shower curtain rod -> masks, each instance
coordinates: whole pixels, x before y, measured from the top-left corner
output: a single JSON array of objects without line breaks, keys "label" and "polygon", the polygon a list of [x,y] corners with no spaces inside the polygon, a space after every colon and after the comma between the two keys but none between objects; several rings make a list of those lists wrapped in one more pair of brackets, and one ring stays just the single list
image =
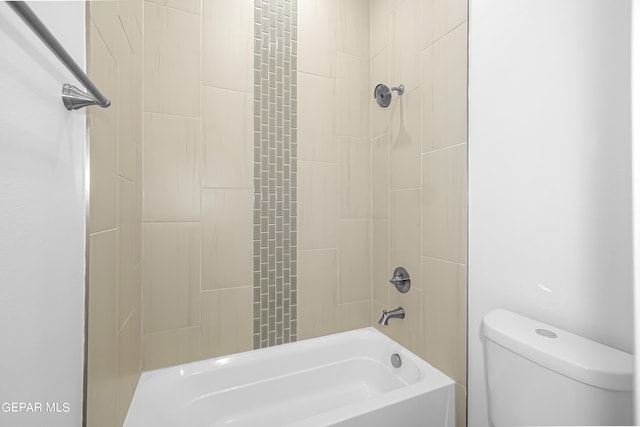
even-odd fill
[{"label": "shower curtain rod", "polygon": [[64,83],[62,91],[62,96],[63,102],[67,110],[73,110],[92,105],[97,105],[103,108],[109,107],[111,103],[100,91],[82,69],[74,60],[45,25],[25,2],[21,1],[7,1],[8,4],[29,26],[66,67],[82,84],[86,88],[89,93],[85,93],[80,89],[72,85]]}]

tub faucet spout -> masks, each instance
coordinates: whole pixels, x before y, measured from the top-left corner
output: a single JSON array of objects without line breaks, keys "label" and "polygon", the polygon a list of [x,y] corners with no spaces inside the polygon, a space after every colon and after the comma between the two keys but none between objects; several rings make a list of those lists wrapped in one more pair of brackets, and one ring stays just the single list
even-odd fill
[{"label": "tub faucet spout", "polygon": [[405,316],[405,312],[403,308],[402,307],[398,307],[397,309],[389,311],[385,310],[383,310],[383,314],[378,323],[382,325],[388,325],[388,320],[391,318],[398,318],[403,319]]}]

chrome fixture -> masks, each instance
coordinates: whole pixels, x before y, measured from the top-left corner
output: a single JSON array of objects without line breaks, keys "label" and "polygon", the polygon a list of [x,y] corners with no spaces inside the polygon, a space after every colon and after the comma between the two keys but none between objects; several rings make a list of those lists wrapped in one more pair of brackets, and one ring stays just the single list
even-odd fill
[{"label": "chrome fixture", "polygon": [[405,88],[403,84],[401,84],[397,87],[392,87],[390,90],[389,87],[384,84],[378,84],[374,90],[374,98],[381,107],[385,108],[389,106],[391,102],[392,95],[392,91],[397,91],[398,95],[403,95]]},{"label": "chrome fixture", "polygon": [[100,105],[96,98],[84,92],[80,89],[72,85],[65,83],[62,89],[62,98],[64,106],[68,110],[74,110],[89,106],[96,105]]},{"label": "chrome fixture", "polygon": [[390,358],[392,366],[396,368],[398,368],[402,365],[402,361],[400,355],[397,353],[393,353]]},{"label": "chrome fixture", "polygon": [[407,271],[404,267],[398,267],[394,270],[392,278],[388,281],[392,284],[395,285],[396,289],[401,293],[405,293],[409,291],[411,285],[409,273]]},{"label": "chrome fixture", "polygon": [[382,325],[388,325],[388,320],[391,318],[397,318],[404,319],[405,317],[405,312],[403,308],[402,307],[398,307],[397,309],[391,311],[383,310],[383,314],[378,323]]},{"label": "chrome fixture", "polygon": [[72,85],[66,84],[63,86],[62,95],[64,106],[69,110],[75,110],[90,105],[97,105],[104,108],[109,107],[111,103],[99,90],[45,25],[24,1],[7,1],[8,5],[21,17],[52,52],[81,83],[88,90],[89,94],[86,93]]}]

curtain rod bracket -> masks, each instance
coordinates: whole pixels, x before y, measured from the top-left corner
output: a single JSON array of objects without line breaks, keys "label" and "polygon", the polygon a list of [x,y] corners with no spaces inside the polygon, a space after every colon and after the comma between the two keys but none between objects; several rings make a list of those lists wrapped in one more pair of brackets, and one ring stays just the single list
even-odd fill
[{"label": "curtain rod bracket", "polygon": [[72,85],[66,84],[63,85],[62,93],[63,103],[68,110],[73,110],[92,105],[97,105],[103,108],[109,107],[111,103],[100,91],[82,69],[31,9],[31,8],[22,1],[7,1],[7,3],[29,26],[36,34],[66,67],[82,84],[86,88],[89,93],[86,93]]},{"label": "curtain rod bracket", "polygon": [[65,83],[62,88],[62,100],[64,105],[67,110],[75,110],[89,106],[95,105],[99,105],[105,108],[110,105],[110,101],[108,99],[106,105],[100,105],[100,102],[94,97],[86,93],[80,89],[72,85]]}]

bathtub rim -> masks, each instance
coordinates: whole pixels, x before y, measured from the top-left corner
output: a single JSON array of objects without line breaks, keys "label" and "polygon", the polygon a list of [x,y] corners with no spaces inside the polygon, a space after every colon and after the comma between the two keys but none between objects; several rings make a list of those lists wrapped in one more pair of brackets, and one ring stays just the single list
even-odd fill
[{"label": "bathtub rim", "polygon": [[[455,381],[403,346],[374,327],[367,327],[313,338],[261,349],[257,352],[252,350],[146,371],[141,374],[125,421],[125,427],[133,408],[138,419],[139,406],[146,406],[155,399],[163,399],[152,391],[159,385],[166,384],[218,370],[239,361],[240,365],[234,365],[233,368],[242,368],[242,362],[252,366],[262,359],[269,360],[293,349],[294,353],[311,351],[338,344],[342,341],[355,339],[376,341],[385,346],[389,346],[391,351],[400,353],[403,361],[410,360],[420,372],[420,377],[416,382],[407,384],[393,390],[317,414],[286,424],[288,426],[302,425],[306,422],[312,422],[322,426],[325,422],[338,423],[363,414],[397,404],[403,401],[430,393],[447,393],[448,414],[455,404]],[[384,361],[375,358],[362,356],[376,361],[384,365]],[[298,371],[292,370],[290,374]]]}]

